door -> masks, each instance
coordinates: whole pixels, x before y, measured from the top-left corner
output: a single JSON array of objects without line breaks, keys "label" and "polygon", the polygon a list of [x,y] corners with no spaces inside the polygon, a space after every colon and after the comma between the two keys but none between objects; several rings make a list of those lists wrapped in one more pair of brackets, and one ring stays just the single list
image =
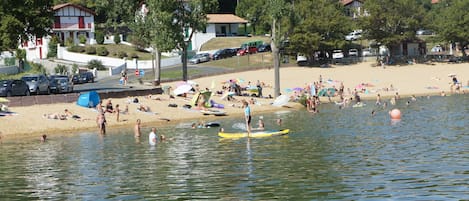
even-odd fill
[{"label": "door", "polygon": [[221,26],[221,32],[223,36],[226,36],[226,26]]},{"label": "door", "polygon": [[83,16],[79,16],[78,19],[78,28],[80,29],[84,29],[85,28],[84,17]]},{"label": "door", "polygon": [[25,88],[21,85],[21,82],[17,80],[14,80],[12,83],[12,87],[11,92],[13,96],[22,95],[23,93],[23,91],[21,91]]}]

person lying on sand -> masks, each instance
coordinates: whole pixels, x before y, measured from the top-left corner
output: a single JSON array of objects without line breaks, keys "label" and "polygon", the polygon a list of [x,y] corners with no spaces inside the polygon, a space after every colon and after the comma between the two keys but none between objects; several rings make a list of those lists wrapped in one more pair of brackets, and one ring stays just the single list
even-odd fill
[{"label": "person lying on sand", "polygon": [[142,104],[140,104],[137,108],[137,110],[144,112],[150,112],[151,111],[149,107],[150,106],[146,106]]},{"label": "person lying on sand", "polygon": [[50,114],[43,114],[43,117],[49,119],[63,120],[67,120],[66,116],[65,115],[61,115],[57,113],[54,113]]}]

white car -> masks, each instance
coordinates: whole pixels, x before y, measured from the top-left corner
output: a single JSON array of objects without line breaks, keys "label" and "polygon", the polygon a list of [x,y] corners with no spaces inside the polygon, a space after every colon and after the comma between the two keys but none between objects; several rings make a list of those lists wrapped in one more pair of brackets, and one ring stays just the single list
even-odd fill
[{"label": "white car", "polygon": [[349,56],[353,56],[358,57],[359,56],[358,51],[357,49],[350,49],[348,53]]},{"label": "white car", "polygon": [[342,50],[336,49],[337,50],[333,50],[332,54],[332,58],[335,59],[340,59],[344,58],[344,54],[343,54]]},{"label": "white car", "polygon": [[362,31],[360,30],[354,30],[354,31],[345,36],[345,40],[351,41],[354,40],[359,40],[357,39],[361,38],[362,34],[361,36]]}]

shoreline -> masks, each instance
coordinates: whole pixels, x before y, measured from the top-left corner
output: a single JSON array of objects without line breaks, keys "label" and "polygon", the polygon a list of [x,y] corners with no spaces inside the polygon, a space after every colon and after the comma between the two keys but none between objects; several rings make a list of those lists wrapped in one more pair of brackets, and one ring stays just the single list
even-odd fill
[{"label": "shoreline", "polygon": [[[390,66],[385,69],[371,67],[370,63],[366,62],[354,65],[326,68],[295,67],[281,68],[281,93],[287,93],[284,89],[289,88],[300,87],[317,80],[320,74],[326,80],[340,81],[344,83],[345,91],[359,83],[373,83],[374,87],[370,87],[370,93],[360,95],[362,100],[375,100],[378,93],[383,101],[388,101],[397,91],[402,98],[407,98],[413,95],[418,96],[439,96],[442,90],[450,96],[449,87],[450,78],[446,75],[452,73],[457,74],[459,80],[464,87],[469,78],[469,69],[466,64],[440,64],[430,65],[420,64],[400,67],[396,66]],[[10,107],[10,111],[16,112],[18,115],[0,117],[0,129],[2,140],[7,140],[28,137],[38,137],[43,134],[54,136],[65,135],[74,135],[85,132],[99,133],[95,121],[98,112],[78,106],[74,103],[59,103],[53,104],[28,106],[24,107]],[[137,119],[142,119],[142,135],[146,135],[146,128],[155,127],[174,126],[181,122],[213,121],[226,118],[242,118],[243,110],[238,107],[241,103],[221,100],[219,96],[213,96],[212,100],[217,103],[225,105],[226,116],[203,115],[198,111],[181,109],[183,105],[189,104],[190,99],[178,97],[171,99],[166,95],[152,95],[161,100],[153,100],[142,96],[138,97],[141,103],[149,107],[158,114],[147,114],[136,111],[137,105],[132,103],[128,104],[127,98],[111,99],[114,105],[119,104],[121,109],[127,104],[129,108],[129,114],[119,116],[126,121],[116,122],[114,114],[106,115],[108,123],[107,128],[109,132],[123,128],[132,130]],[[259,79],[272,87],[274,69],[262,69],[252,71],[225,74],[194,79],[202,88],[209,87],[215,83],[214,91],[221,90],[221,82],[232,79],[242,78],[245,82],[240,84],[246,85],[249,80],[254,83]],[[288,106],[292,108],[277,107],[269,105],[274,99],[255,98],[262,105],[250,105],[254,115],[286,109],[297,110],[304,108],[301,104],[289,102]],[[42,114],[55,113],[63,113],[64,108],[70,110],[73,114],[77,114],[88,120],[78,121],[70,119],[66,120],[54,120],[42,118]],[[273,88],[264,88],[264,97],[273,94]],[[395,87],[396,91],[382,91],[391,84]],[[249,100],[251,96],[234,96],[238,101],[244,99]],[[179,82],[171,82],[161,84],[176,87]],[[329,102],[327,97],[321,97],[321,102],[326,104]],[[177,108],[168,107],[168,104],[178,104]],[[463,92],[468,95],[468,89],[464,88]],[[338,100],[338,97],[333,97],[332,101]],[[168,118],[169,122],[159,119]],[[237,107],[230,107],[233,103]],[[108,99],[104,99],[104,105]]]}]

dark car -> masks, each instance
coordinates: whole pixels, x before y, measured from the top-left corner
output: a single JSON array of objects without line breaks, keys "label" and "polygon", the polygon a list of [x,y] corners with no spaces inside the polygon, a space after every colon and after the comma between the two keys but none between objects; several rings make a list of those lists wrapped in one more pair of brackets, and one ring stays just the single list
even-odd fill
[{"label": "dark car", "polygon": [[263,44],[259,46],[257,50],[259,52],[270,52],[272,51],[271,48],[270,44]]},{"label": "dark car", "polygon": [[27,83],[25,81],[21,80],[1,80],[0,83],[0,96],[8,96],[6,97],[13,96],[29,96],[30,94],[29,87]]},{"label": "dark car", "polygon": [[49,78],[49,86],[52,93],[60,93],[60,90],[58,86],[59,82],[58,84],[58,79],[60,79],[64,78],[68,79],[68,76],[66,75],[50,75]]},{"label": "dark car", "polygon": [[85,72],[77,75],[73,75],[72,78],[72,83],[75,84],[79,84],[91,82],[93,83],[94,81],[94,76],[92,72]]},{"label": "dark car", "polygon": [[216,60],[230,57],[232,56],[232,52],[231,49],[221,49],[212,54],[212,60]]}]

